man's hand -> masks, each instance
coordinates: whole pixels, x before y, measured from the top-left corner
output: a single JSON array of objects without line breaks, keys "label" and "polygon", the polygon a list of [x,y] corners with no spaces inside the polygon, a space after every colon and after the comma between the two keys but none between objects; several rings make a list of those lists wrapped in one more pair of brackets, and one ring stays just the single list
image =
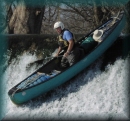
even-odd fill
[{"label": "man's hand", "polygon": [[59,45],[59,48],[55,50],[55,52],[51,55],[54,57],[58,57],[60,52],[62,51],[62,49]]},{"label": "man's hand", "polygon": [[66,54],[65,52],[63,56],[67,58],[69,54],[67,51]]},{"label": "man's hand", "polygon": [[53,57],[58,57],[59,54],[54,54]]}]

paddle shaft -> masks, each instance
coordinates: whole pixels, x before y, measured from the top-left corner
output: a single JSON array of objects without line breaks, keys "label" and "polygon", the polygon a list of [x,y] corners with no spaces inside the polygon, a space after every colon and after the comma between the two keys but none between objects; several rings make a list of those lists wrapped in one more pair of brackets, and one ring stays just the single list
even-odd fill
[{"label": "paddle shaft", "polygon": [[56,57],[48,57],[38,60],[35,61],[30,63],[30,65],[29,63],[27,67],[31,66],[32,65],[37,63],[38,64],[42,64],[44,60],[50,59],[53,58],[51,59],[56,58],[58,58],[63,56],[64,55],[60,55]]}]

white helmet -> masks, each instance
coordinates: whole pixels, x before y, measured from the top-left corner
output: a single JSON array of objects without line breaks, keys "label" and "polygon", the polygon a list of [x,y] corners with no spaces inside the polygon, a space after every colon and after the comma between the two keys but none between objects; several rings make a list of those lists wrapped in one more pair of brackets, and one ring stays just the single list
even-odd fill
[{"label": "white helmet", "polygon": [[60,21],[56,22],[54,25],[54,29],[55,29],[59,27],[61,27],[62,31],[64,28],[64,24]]}]

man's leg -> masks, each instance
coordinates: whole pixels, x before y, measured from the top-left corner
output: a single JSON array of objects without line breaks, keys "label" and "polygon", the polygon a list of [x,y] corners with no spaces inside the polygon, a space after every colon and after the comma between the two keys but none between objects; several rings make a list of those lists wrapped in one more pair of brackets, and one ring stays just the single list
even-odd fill
[{"label": "man's leg", "polygon": [[69,65],[68,59],[66,57],[62,57],[61,62],[61,67],[64,68],[68,67]]},{"label": "man's leg", "polygon": [[79,61],[80,57],[80,52],[79,48],[75,48],[67,58],[69,62],[70,67],[71,66],[77,62]]}]

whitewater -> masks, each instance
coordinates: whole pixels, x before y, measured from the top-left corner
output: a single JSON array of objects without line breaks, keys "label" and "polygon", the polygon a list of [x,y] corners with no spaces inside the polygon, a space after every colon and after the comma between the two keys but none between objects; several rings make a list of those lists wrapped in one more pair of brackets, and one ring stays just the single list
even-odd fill
[{"label": "whitewater", "polygon": [[3,104],[5,108],[4,109],[6,114],[3,120],[11,119],[16,120],[21,120],[25,119],[32,120],[43,119],[50,120],[75,119],[79,120],[86,119],[108,119],[106,120],[115,119],[129,119],[129,89],[128,85],[129,77],[129,60],[127,59],[124,60],[120,58],[117,58],[113,65],[109,63],[102,72],[100,68],[102,64],[102,58],[100,58],[94,62],[91,66],[87,68],[75,77],[64,84],[49,92],[30,101],[25,104],[18,106],[12,103],[8,95],[8,91],[14,86],[28,76],[33,72],[41,66],[35,66],[35,65],[28,70],[26,68],[27,64],[36,60],[37,60],[37,56],[26,53],[22,54],[24,55],[19,56],[11,62],[9,66],[4,70],[4,80],[5,88],[3,88],[4,96],[4,100]]}]

